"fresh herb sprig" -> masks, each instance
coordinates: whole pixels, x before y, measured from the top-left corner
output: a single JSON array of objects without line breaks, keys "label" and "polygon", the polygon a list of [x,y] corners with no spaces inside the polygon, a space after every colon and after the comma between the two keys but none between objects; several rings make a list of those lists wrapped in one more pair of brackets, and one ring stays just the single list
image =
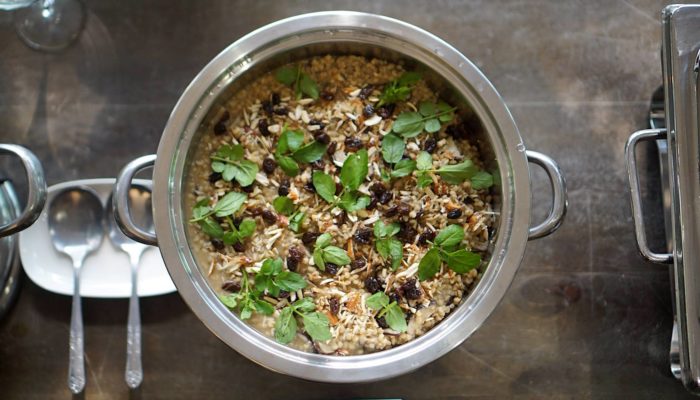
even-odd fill
[{"label": "fresh herb sprig", "polygon": [[365,303],[369,308],[379,312],[377,315],[378,318],[384,317],[387,324],[392,330],[399,332],[403,332],[407,331],[407,325],[404,313],[396,301],[391,302],[389,297],[385,293],[380,291],[368,297]]},{"label": "fresh herb sprig", "polygon": [[263,262],[259,272],[255,275],[255,288],[261,293],[267,293],[273,297],[277,297],[282,289],[288,292],[295,292],[306,287],[308,282],[298,273],[283,270],[283,262],[280,257],[275,259],[267,259]]},{"label": "fresh herb sprig", "polygon": [[419,104],[418,112],[405,111],[399,114],[392,127],[392,131],[400,135],[405,138],[415,137],[424,131],[431,133],[439,131],[442,123],[446,123],[452,121],[456,107],[451,107],[447,104],[443,102],[437,103],[423,102]]},{"label": "fresh herb sprig", "polygon": [[369,170],[368,155],[366,148],[355,153],[348,155],[342,166],[339,178],[343,188],[340,194],[336,195],[336,185],[332,176],[320,171],[314,171],[312,178],[312,182],[317,193],[325,200],[334,206],[338,206],[343,209],[349,212],[355,212],[366,208],[370,201],[369,196],[363,195],[356,191],[366,178]]},{"label": "fresh herb sprig", "polygon": [[233,310],[238,310],[240,318],[244,320],[251,318],[253,311],[265,315],[272,315],[274,312],[274,306],[268,302],[260,298],[263,293],[251,286],[247,272],[243,271],[241,282],[241,289],[239,292],[230,294],[225,296],[221,295],[219,297],[222,303],[229,308]]},{"label": "fresh herb sprig", "polygon": [[279,82],[291,87],[294,89],[295,95],[299,100],[304,94],[314,99],[319,99],[319,91],[317,83],[297,65],[292,67],[291,66],[283,67],[277,70],[275,76]]},{"label": "fresh herb sprig", "polygon": [[393,166],[392,171],[383,173],[383,179],[388,180],[392,178],[399,178],[412,174],[410,173],[416,169],[416,161],[409,158],[403,158],[406,146],[404,140],[393,133],[386,134],[381,142],[382,154],[384,160]]},{"label": "fresh herb sprig", "polygon": [[344,266],[350,264],[351,260],[346,251],[339,247],[331,245],[332,237],[329,233],[324,233],[317,238],[312,255],[316,267],[322,271],[325,271],[326,263],[331,263],[340,266]]},{"label": "fresh herb sprig", "polygon": [[418,269],[419,280],[423,281],[434,277],[440,269],[444,261],[449,268],[457,273],[463,274],[479,266],[481,262],[481,256],[478,254],[459,247],[465,236],[463,228],[459,225],[452,224],[448,226],[439,232],[435,238],[429,251],[424,255],[419,264]]},{"label": "fresh herb sprig", "polygon": [[294,202],[289,197],[283,196],[279,196],[273,200],[273,206],[275,210],[279,213],[289,217],[289,227],[293,232],[298,233],[304,220],[306,216],[306,213],[295,209]]},{"label": "fresh herb sprig", "polygon": [[403,257],[403,246],[401,242],[393,237],[399,232],[400,228],[399,223],[393,223],[386,225],[383,221],[379,220],[374,225],[375,247],[382,258],[391,261],[391,268],[395,271],[401,264]]},{"label": "fresh herb sprig", "polygon": [[[209,205],[210,199],[206,198],[196,203],[193,209],[193,217],[190,222],[199,224],[203,232],[213,238],[222,240],[224,244],[229,245],[242,241],[253,234],[256,228],[255,220],[249,219],[244,219],[237,228],[230,216],[236,213],[247,199],[247,195],[237,192],[230,192],[224,196],[212,207]],[[214,216],[225,219],[228,229],[224,230],[220,223],[215,220]]]},{"label": "fresh herb sprig", "polygon": [[303,328],[314,341],[326,341],[332,338],[330,330],[330,324],[328,318],[325,314],[315,311],[316,308],[314,302],[309,297],[305,297],[283,308],[275,323],[274,330],[275,339],[280,343],[285,344],[291,342],[294,338],[298,329],[296,317],[300,317],[303,323]]},{"label": "fresh herb sprig", "polygon": [[416,72],[405,72],[397,79],[393,80],[388,84],[386,86],[379,97],[379,101],[376,107],[380,107],[386,104],[390,104],[407,100],[411,94],[412,88],[421,78],[421,74]]},{"label": "fresh herb sprig", "polygon": [[323,157],[328,146],[315,140],[303,145],[304,137],[304,133],[299,130],[288,130],[285,126],[276,147],[274,156],[281,169],[289,176],[293,177],[299,174],[300,170],[299,163],[310,163],[318,160]]},{"label": "fresh herb sprig", "polygon": [[435,173],[441,176],[447,183],[454,184],[460,184],[466,180],[470,180],[472,189],[484,189],[492,186],[494,182],[491,174],[485,171],[481,171],[468,159],[460,163],[456,164],[445,165],[437,169],[433,169],[433,158],[428,152],[422,151],[418,153],[415,162],[405,162],[409,159],[404,159],[399,162],[389,176],[392,177],[409,175],[415,170],[418,187],[423,188],[430,185],[433,181],[430,173]]},{"label": "fresh herb sprig", "polygon": [[252,184],[259,170],[258,165],[251,161],[243,159],[244,153],[243,145],[238,144],[236,145],[223,145],[216,150],[215,154],[210,157],[212,161],[211,167],[214,172],[221,173],[224,180],[229,181],[236,180],[242,186],[248,186]]}]

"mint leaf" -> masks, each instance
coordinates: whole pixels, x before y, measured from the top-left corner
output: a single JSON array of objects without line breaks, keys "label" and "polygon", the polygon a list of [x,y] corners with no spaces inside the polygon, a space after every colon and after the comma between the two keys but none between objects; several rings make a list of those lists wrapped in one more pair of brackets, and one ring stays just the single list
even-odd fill
[{"label": "mint leaf", "polygon": [[368,206],[371,201],[370,196],[361,195],[357,192],[351,191],[353,192],[346,192],[342,195],[339,203],[338,204],[340,207],[349,212],[355,212],[364,209]]},{"label": "mint leaf", "polygon": [[416,168],[416,161],[411,159],[407,158],[401,160],[395,165],[394,170],[389,174],[393,178],[397,178],[407,176],[411,174]]},{"label": "mint leaf", "polygon": [[236,192],[230,192],[222,197],[213,208],[214,213],[218,217],[223,217],[234,214],[237,210],[238,211],[247,198],[247,194]]},{"label": "mint leaf", "polygon": [[266,315],[272,315],[274,312],[274,306],[266,301],[257,299],[259,300],[254,300],[253,306],[256,311],[257,312]]},{"label": "mint leaf", "polygon": [[238,293],[234,293],[224,296],[225,295],[220,295],[218,296],[221,302],[227,307],[231,309],[232,309],[236,308],[240,294]]},{"label": "mint leaf", "polygon": [[377,311],[389,305],[390,301],[389,297],[383,292],[380,291],[373,294],[366,299],[365,303],[369,308]]},{"label": "mint leaf", "polygon": [[428,102],[421,102],[418,107],[419,112],[422,116],[426,117],[434,115],[437,111],[437,107],[436,104]]},{"label": "mint leaf", "polygon": [[350,264],[351,260],[347,254],[345,250],[335,246],[328,246],[323,249],[323,258],[325,262],[332,263],[337,265],[342,266]]},{"label": "mint leaf", "polygon": [[280,167],[288,176],[293,177],[299,174],[300,169],[296,161],[292,158],[287,156],[279,155],[274,155],[277,162]]},{"label": "mint leaf", "polygon": [[314,171],[312,177],[312,182],[317,193],[325,200],[330,203],[333,203],[335,200],[335,196],[336,186],[333,177],[320,171]]},{"label": "mint leaf", "polygon": [[446,165],[438,169],[437,172],[445,181],[451,184],[459,184],[475,175],[478,171],[477,167],[470,160],[466,160],[461,163],[450,165]]},{"label": "mint leaf", "polygon": [[445,102],[441,102],[437,104],[437,111],[439,115],[438,118],[440,122],[451,122],[454,117],[454,112],[455,108],[451,107],[446,103]]},{"label": "mint leaf", "polygon": [[289,227],[293,232],[298,233],[304,220],[306,216],[307,215],[303,212],[297,211],[290,217],[289,222]]},{"label": "mint leaf", "polygon": [[490,173],[484,171],[480,171],[475,174],[471,178],[471,187],[476,190],[488,188],[494,184],[493,177]]},{"label": "mint leaf", "polygon": [[315,311],[316,306],[312,299],[310,297],[306,297],[301,299],[300,299],[293,303],[292,306],[297,310],[304,313],[307,313]]},{"label": "mint leaf", "polygon": [[280,343],[285,344],[291,342],[295,337],[297,329],[297,324],[293,314],[293,309],[290,307],[284,307],[281,312],[275,323],[274,332],[275,339]]},{"label": "mint leaf", "polygon": [[302,72],[299,84],[299,88],[302,93],[314,99],[315,100],[319,98],[319,91],[316,82],[308,75]]},{"label": "mint leaf", "polygon": [[403,258],[403,244],[399,240],[395,239],[388,239],[389,255],[390,260],[391,258],[391,266],[392,270],[396,271],[401,264]]},{"label": "mint leaf", "polygon": [[256,225],[255,220],[251,219],[244,219],[240,224],[238,230],[238,234],[240,238],[245,238],[251,236],[254,232],[256,228]]},{"label": "mint leaf", "polygon": [[292,156],[296,161],[301,162],[310,163],[321,159],[327,150],[327,146],[319,142],[314,140],[293,152]]},{"label": "mint leaf", "polygon": [[318,312],[314,312],[309,314],[301,314],[304,324],[304,329],[314,341],[326,341],[332,338],[329,325],[329,321],[326,315]]},{"label": "mint leaf", "polygon": [[433,182],[432,178],[428,172],[426,171],[419,171],[421,172],[417,174],[417,185],[419,188],[423,188],[428,186],[432,184]]},{"label": "mint leaf", "polygon": [[397,83],[401,86],[415,85],[422,77],[420,73],[412,71],[408,71],[406,72],[405,72],[398,78]]},{"label": "mint leaf", "polygon": [[465,249],[461,249],[454,252],[447,254],[447,258],[446,263],[448,267],[457,273],[465,273],[479,266],[481,262],[481,257],[479,254],[468,251]]},{"label": "mint leaf", "polygon": [[281,83],[288,86],[293,84],[296,82],[299,71],[299,67],[292,67],[286,66],[288,67],[283,67],[277,70],[275,74],[275,78]]},{"label": "mint leaf", "polygon": [[436,118],[431,118],[426,121],[425,124],[424,128],[426,132],[430,133],[434,133],[439,131],[441,127],[440,121]]},{"label": "mint leaf", "polygon": [[273,200],[273,206],[276,211],[286,216],[291,215],[294,211],[294,204],[292,200],[288,197],[284,196],[279,196]]},{"label": "mint leaf", "polygon": [[404,112],[399,114],[392,127],[392,131],[397,133],[406,138],[408,138],[416,136],[422,132],[424,124],[421,114],[416,112]]},{"label": "mint leaf", "polygon": [[315,266],[321,271],[325,271],[325,262],[323,256],[323,249],[321,248],[316,248],[313,252],[312,257],[314,261]]},{"label": "mint leaf", "polygon": [[418,269],[419,280],[424,281],[433,277],[439,271],[441,263],[439,252],[438,248],[432,248],[424,255],[419,264]]},{"label": "mint leaf", "polygon": [[381,144],[382,152],[383,159],[388,163],[392,164],[397,163],[402,159],[405,149],[406,145],[404,141],[400,138],[394,134],[390,133],[383,137]]},{"label": "mint leaf", "polygon": [[449,247],[457,245],[464,239],[465,235],[462,226],[454,224],[452,224],[441,230],[438,234],[434,240],[435,245],[441,247]]},{"label": "mint leaf", "polygon": [[432,156],[431,154],[425,151],[420,151],[416,158],[416,165],[418,169],[418,170],[425,171],[432,169],[432,165],[433,161]]},{"label": "mint leaf", "polygon": [[349,190],[357,190],[364,180],[365,180],[368,173],[369,166],[368,161],[368,154],[366,149],[362,149],[355,153],[348,155],[342,166],[340,174],[340,179],[345,188]]},{"label": "mint leaf", "polygon": [[283,154],[289,152],[293,152],[300,148],[303,143],[304,135],[303,131],[284,130],[281,135],[277,145],[276,152]]},{"label": "mint leaf", "polygon": [[307,283],[303,276],[297,273],[289,271],[281,271],[274,280],[275,285],[284,290],[290,292],[295,292],[306,287]]},{"label": "mint leaf", "polygon": [[384,316],[387,323],[392,330],[399,332],[403,332],[407,331],[407,325],[404,313],[400,307],[396,302],[393,302],[385,308],[385,312]]},{"label": "mint leaf", "polygon": [[257,164],[251,161],[247,160],[242,160],[236,165],[231,165],[235,170],[235,178],[239,183],[243,187],[251,185],[254,181],[259,169]]},{"label": "mint leaf", "polygon": [[322,248],[321,249],[326,247],[330,244],[332,240],[332,236],[328,233],[324,233],[317,238],[315,243],[315,247],[320,248]]}]

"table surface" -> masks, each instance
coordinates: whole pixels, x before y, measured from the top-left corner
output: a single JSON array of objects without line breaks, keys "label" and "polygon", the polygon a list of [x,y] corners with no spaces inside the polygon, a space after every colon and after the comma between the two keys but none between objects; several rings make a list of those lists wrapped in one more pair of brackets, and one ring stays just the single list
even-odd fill
[{"label": "table surface", "polygon": [[[360,385],[318,384],[280,375],[257,366],[223,344],[193,315],[177,294],[142,299],[144,382],[140,389],[130,393],[124,382],[127,300],[84,300],[87,380],[85,399],[152,398],[350,398],[379,397],[426,398],[603,398],[669,399],[689,396],[669,372],[668,350],[673,316],[668,269],[643,261],[635,246],[622,148],[631,131],[646,127],[648,102],[653,90],[661,84],[660,47],[662,2],[649,0],[538,1],[278,1],[86,0],[87,21],[78,43],[61,53],[49,54],[28,50],[15,35],[10,13],[0,13],[0,141],[26,145],[43,161],[49,184],[80,178],[113,177],[123,165],[135,157],[154,152],[171,109],[190,80],[217,53],[250,30],[285,17],[317,10],[352,9],[396,17],[435,33],[458,48],[488,76],[508,104],[528,148],[553,156],[566,173],[570,208],[564,225],[552,236],[530,242],[520,269],[504,300],[481,328],[460,347],[416,372],[386,381]],[[71,397],[66,385],[70,298],[43,291],[26,278],[17,305],[0,324],[0,390],[2,398],[38,399]],[[655,245],[661,245],[663,229],[654,149],[646,146],[641,152],[645,195]],[[542,218],[548,206],[549,190],[543,173],[533,170],[534,218]]]}]

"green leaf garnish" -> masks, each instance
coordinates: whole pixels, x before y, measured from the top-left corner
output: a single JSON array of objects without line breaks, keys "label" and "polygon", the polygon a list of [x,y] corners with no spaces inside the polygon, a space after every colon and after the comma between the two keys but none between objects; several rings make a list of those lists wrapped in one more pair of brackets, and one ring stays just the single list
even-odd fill
[{"label": "green leaf garnish", "polygon": [[393,170],[390,174],[390,177],[394,178],[398,178],[410,175],[416,168],[416,161],[408,158],[401,160],[395,165]]},{"label": "green leaf garnish", "polygon": [[316,193],[329,203],[333,203],[335,200],[336,185],[333,177],[320,171],[314,171],[312,177],[312,182],[316,191]]},{"label": "green leaf garnish", "polygon": [[260,313],[266,315],[271,315],[274,311],[274,306],[261,298],[262,293],[251,286],[248,277],[248,273],[243,271],[241,283],[241,289],[239,292],[219,297],[224,305],[233,310],[239,310],[239,317],[244,320],[250,318],[254,312]]},{"label": "green leaf garnish", "polygon": [[310,163],[321,159],[326,152],[328,146],[315,140],[311,142],[296,150],[292,154],[292,156],[296,161],[301,162]]},{"label": "green leaf garnish", "polygon": [[440,268],[441,262],[440,256],[438,248],[431,248],[423,257],[420,262],[418,268],[418,275],[420,280],[424,281],[431,278],[436,275]]},{"label": "green leaf garnish", "polygon": [[404,141],[393,133],[389,133],[383,137],[381,144],[382,154],[384,160],[388,163],[392,164],[397,163],[402,159],[406,146]]},{"label": "green leaf garnish", "polygon": [[424,255],[419,264],[418,269],[419,280],[423,281],[429,279],[436,275],[443,261],[449,268],[457,273],[463,274],[479,266],[481,262],[481,256],[463,248],[459,249],[455,249],[456,246],[460,245],[465,236],[462,226],[452,224],[446,227],[435,237],[433,244],[429,251]]},{"label": "green leaf garnish", "polygon": [[294,204],[292,200],[288,197],[284,196],[279,196],[273,200],[273,206],[276,211],[286,216],[291,215],[294,211]]},{"label": "green leaf garnish", "polygon": [[389,104],[407,100],[410,96],[412,88],[421,78],[420,74],[416,72],[405,72],[398,78],[388,83],[379,97],[378,107]]},{"label": "green leaf garnish", "polygon": [[320,271],[325,271],[325,263],[332,263],[341,266],[348,265],[351,261],[351,260],[346,251],[336,246],[331,246],[332,237],[329,233],[324,233],[317,238],[312,255],[315,264]]},{"label": "green leaf garnish", "polygon": [[295,67],[286,66],[277,70],[274,77],[281,83],[290,86],[294,89],[297,99],[301,99],[302,95],[306,95],[314,99],[318,99],[319,95],[318,85],[309,75],[303,72],[300,66],[293,66]]},{"label": "green leaf garnish", "polygon": [[297,211],[290,217],[289,222],[289,227],[293,232],[298,233],[304,220],[306,216],[305,212]]},{"label": "green leaf garnish", "polygon": [[453,119],[455,107],[450,107],[444,103],[437,104],[426,102],[419,103],[418,112],[403,112],[399,114],[392,127],[392,131],[397,133],[406,138],[414,137],[425,131],[432,133],[439,131],[443,123],[449,122]]},{"label": "green leaf garnish", "polygon": [[465,273],[479,266],[481,262],[481,257],[479,254],[468,251],[465,249],[461,249],[454,252],[446,254],[445,261],[449,268],[458,273]]},{"label": "green leaf garnish", "polygon": [[330,323],[326,315],[315,311],[315,304],[308,298],[304,298],[282,309],[275,323],[274,334],[277,341],[284,344],[291,342],[294,338],[298,328],[295,316],[301,317],[304,329],[314,341],[326,341],[332,338],[330,330]]},{"label": "green leaf garnish", "polygon": [[301,131],[288,130],[285,126],[276,147],[274,156],[281,169],[289,176],[295,176],[299,174],[300,170],[299,163],[308,163],[313,162],[321,158],[325,152],[328,146],[316,141],[312,141],[304,145],[304,133]]},{"label": "green leaf garnish", "polygon": [[223,145],[210,157],[212,161],[211,166],[212,170],[222,174],[222,178],[227,181],[236,180],[242,186],[248,186],[252,184],[259,169],[256,163],[243,159],[244,150],[241,145]]},{"label": "green leaf garnish", "polygon": [[461,163],[442,166],[436,172],[447,182],[451,184],[459,184],[472,177],[478,172],[478,168],[473,164],[471,160],[466,160]]},{"label": "green leaf garnish", "polygon": [[314,171],[312,178],[312,182],[318,195],[333,206],[338,206],[349,212],[354,212],[364,209],[371,202],[370,197],[357,192],[357,188],[364,182],[368,173],[368,155],[366,150],[362,149],[356,153],[348,155],[341,169],[340,178],[343,188],[340,194],[336,196],[336,185],[333,177],[320,171]]},{"label": "green leaf garnish", "polygon": [[302,289],[308,285],[303,276],[294,272],[283,270],[283,262],[280,257],[275,259],[266,259],[263,263],[258,273],[255,277],[255,287],[261,293],[267,293],[273,296],[278,296],[281,290],[292,292]]},{"label": "green leaf garnish", "polygon": [[375,246],[380,256],[386,260],[390,260],[392,270],[397,270],[403,260],[403,244],[398,240],[392,237],[399,232],[400,228],[399,223],[392,223],[386,226],[383,221],[379,220],[374,225]]},{"label": "green leaf garnish", "polygon": [[441,247],[451,247],[461,243],[465,236],[463,228],[460,225],[452,224],[441,230],[434,240],[434,245]]},{"label": "green leaf garnish", "polygon": [[377,292],[367,298],[365,303],[370,309],[381,312],[377,313],[379,317],[384,316],[385,320],[391,329],[400,332],[404,332],[407,330],[407,326],[404,314],[397,302],[391,302],[388,296],[382,292]]},{"label": "green leaf garnish", "polygon": [[383,292],[380,291],[373,294],[366,299],[365,304],[371,309],[378,311],[389,305],[390,301],[389,297]]},{"label": "green leaf garnish", "polygon": [[489,173],[484,171],[480,171],[473,175],[470,180],[471,182],[471,187],[474,189],[485,189],[490,187],[494,185],[493,176]]},{"label": "green leaf garnish", "polygon": [[364,180],[365,180],[368,173],[369,166],[368,159],[368,154],[366,149],[362,149],[355,153],[348,155],[342,166],[340,174],[340,180],[346,190],[357,190]]}]

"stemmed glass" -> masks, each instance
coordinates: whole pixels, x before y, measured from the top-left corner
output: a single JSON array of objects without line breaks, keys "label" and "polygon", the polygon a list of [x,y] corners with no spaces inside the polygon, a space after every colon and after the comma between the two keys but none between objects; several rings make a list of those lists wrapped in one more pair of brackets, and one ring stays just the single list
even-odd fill
[{"label": "stemmed glass", "polygon": [[14,21],[18,36],[30,47],[38,50],[51,51],[61,50],[69,46],[79,35],[83,28],[85,17],[85,13],[82,2],[78,0],[0,0],[0,10],[15,10]]}]

